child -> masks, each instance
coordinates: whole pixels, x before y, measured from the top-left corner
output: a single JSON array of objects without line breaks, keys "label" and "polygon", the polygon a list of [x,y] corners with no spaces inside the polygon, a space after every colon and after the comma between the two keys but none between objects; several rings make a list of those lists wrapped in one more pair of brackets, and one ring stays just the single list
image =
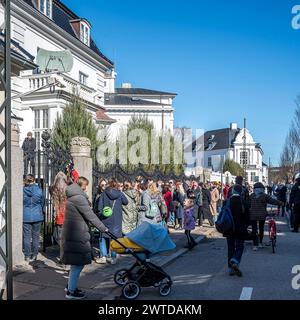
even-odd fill
[{"label": "child", "polygon": [[188,243],[185,247],[191,250],[195,245],[197,245],[196,241],[194,239],[191,234],[191,230],[194,230],[195,228],[194,208],[194,202],[192,199],[188,199],[188,197],[184,202],[184,227],[185,233],[187,237]]}]

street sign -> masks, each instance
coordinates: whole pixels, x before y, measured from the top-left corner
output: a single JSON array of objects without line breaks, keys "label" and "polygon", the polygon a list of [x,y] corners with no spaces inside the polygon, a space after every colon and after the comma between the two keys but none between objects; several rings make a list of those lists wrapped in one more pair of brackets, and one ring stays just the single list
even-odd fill
[{"label": "street sign", "polygon": [[70,51],[71,50],[55,51],[51,51],[40,48],[38,48],[37,57],[36,62],[39,67],[39,70],[48,73],[55,72],[60,73],[64,73],[69,72],[72,70],[73,66],[73,57]]}]

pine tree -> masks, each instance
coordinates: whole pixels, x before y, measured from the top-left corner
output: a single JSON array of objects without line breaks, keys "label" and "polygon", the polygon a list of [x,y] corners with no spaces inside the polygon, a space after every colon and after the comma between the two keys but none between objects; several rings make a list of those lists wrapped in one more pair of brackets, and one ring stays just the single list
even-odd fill
[{"label": "pine tree", "polygon": [[89,139],[91,143],[92,154],[94,155],[96,150],[99,145],[99,141],[97,140],[98,130],[98,126],[94,122],[92,116],[86,109],[80,97],[74,97],[70,103],[65,107],[61,115],[58,115],[53,127],[52,136],[52,142],[55,146],[60,148],[65,151],[70,151],[70,147],[72,138],[77,137],[85,137]]}]

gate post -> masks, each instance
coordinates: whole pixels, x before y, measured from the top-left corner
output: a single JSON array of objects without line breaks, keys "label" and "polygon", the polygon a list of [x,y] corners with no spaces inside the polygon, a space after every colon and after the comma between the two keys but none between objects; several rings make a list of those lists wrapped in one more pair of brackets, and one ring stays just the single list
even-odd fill
[{"label": "gate post", "polygon": [[22,252],[23,230],[23,154],[22,150],[19,145],[19,127],[16,123],[12,123],[11,132],[11,163],[12,171],[11,175],[12,191],[12,238],[13,252],[12,250],[13,258],[13,266],[22,265],[24,262],[24,257]]},{"label": "gate post", "polygon": [[89,184],[88,191],[89,200],[92,201],[92,190],[93,184],[92,177],[93,179],[92,173],[93,165],[91,155],[91,144],[89,139],[84,137],[76,137],[72,139],[71,144],[71,155],[73,159],[75,169],[79,172],[79,176],[83,176],[87,178],[89,180]]}]

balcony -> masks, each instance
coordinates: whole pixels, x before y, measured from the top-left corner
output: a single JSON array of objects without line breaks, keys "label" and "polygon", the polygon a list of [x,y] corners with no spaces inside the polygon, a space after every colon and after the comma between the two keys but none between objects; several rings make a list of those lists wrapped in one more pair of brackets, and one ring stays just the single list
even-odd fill
[{"label": "balcony", "polygon": [[99,97],[100,94],[96,90],[85,85],[77,81],[66,75],[56,74],[33,74],[31,75],[23,75],[22,80],[26,82],[23,86],[25,92],[31,92],[29,93],[38,92],[49,92],[50,88],[53,84],[56,84],[54,88],[56,92],[57,91],[66,92],[64,93],[77,95],[87,102],[100,106],[101,102],[101,97]]}]

